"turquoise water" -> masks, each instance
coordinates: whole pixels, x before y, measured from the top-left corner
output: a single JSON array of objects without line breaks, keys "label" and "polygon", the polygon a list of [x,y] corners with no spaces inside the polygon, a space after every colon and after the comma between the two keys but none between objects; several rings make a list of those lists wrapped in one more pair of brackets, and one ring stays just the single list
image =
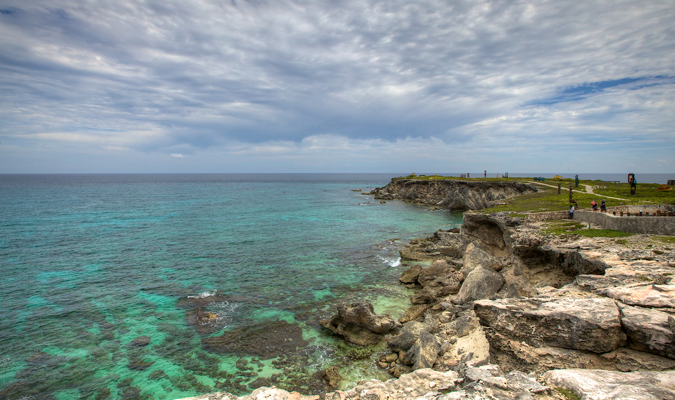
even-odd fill
[{"label": "turquoise water", "polygon": [[[373,174],[215,175],[0,175],[0,355],[0,398],[70,399],[75,398],[141,398],[174,399],[215,391],[247,394],[260,385],[272,385],[305,392],[321,389],[317,371],[334,364],[351,380],[382,376],[369,362],[354,363],[354,351],[319,328],[318,320],[333,314],[335,302],[366,297],[375,304],[377,312],[388,312],[397,318],[408,305],[407,291],[396,282],[404,267],[398,260],[398,248],[407,240],[461,224],[461,215],[398,202],[381,203],[352,190],[385,185],[392,176]],[[202,338],[222,337],[222,347],[208,346]],[[131,342],[143,335],[147,342]]]}]

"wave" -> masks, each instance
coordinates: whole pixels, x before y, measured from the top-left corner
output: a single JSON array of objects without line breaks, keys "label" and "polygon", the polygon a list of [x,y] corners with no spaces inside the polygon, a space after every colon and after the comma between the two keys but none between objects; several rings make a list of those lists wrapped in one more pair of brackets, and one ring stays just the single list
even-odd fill
[{"label": "wave", "polygon": [[391,267],[397,267],[401,265],[401,257],[384,257],[379,255],[375,257]]},{"label": "wave", "polygon": [[207,292],[203,292],[195,296],[189,296],[188,294],[187,298],[193,298],[202,299],[216,295],[217,291],[218,290],[212,290],[214,291]]}]

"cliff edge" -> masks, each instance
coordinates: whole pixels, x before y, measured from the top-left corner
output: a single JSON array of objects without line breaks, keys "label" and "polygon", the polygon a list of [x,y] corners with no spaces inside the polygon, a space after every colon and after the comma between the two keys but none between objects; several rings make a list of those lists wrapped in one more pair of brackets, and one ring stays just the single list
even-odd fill
[{"label": "cliff edge", "polygon": [[456,211],[476,210],[490,207],[505,199],[538,191],[536,187],[529,184],[514,182],[471,181],[455,180],[431,180],[409,179],[394,179],[384,187],[372,190],[370,194],[375,196],[375,199],[388,200],[400,200],[418,203]]}]

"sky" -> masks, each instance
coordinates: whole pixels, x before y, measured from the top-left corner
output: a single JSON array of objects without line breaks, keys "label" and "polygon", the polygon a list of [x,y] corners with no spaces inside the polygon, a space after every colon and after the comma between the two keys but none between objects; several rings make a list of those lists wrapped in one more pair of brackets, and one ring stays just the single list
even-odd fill
[{"label": "sky", "polygon": [[331,0],[327,1],[247,0],[0,0],[0,173],[385,172],[522,172],[675,173],[675,6],[672,1],[541,1]]}]

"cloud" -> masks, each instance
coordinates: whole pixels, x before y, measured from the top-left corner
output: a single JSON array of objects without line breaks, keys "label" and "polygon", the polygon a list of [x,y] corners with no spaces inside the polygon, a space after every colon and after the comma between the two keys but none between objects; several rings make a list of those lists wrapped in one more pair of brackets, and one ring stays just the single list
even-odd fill
[{"label": "cloud", "polygon": [[172,153],[171,156],[173,158],[184,158],[184,155],[183,155],[179,153]]},{"label": "cloud", "polygon": [[[260,149],[273,149],[280,143],[291,144],[298,157],[325,150],[307,145],[317,138],[334,138],[321,143],[377,143],[388,148],[413,137],[454,146],[474,146],[491,151],[527,148],[540,141],[567,149],[598,142],[615,149],[669,147],[675,140],[672,115],[675,55],[674,8],[666,1],[577,2],[467,1],[447,2],[438,0],[402,1],[243,1],[229,2],[188,0],[93,2],[70,0],[5,0],[0,10],[0,85],[0,140],[19,147],[27,155],[37,146],[76,145],[92,149],[128,149],[141,153],[182,154],[215,151],[227,153],[233,143]],[[556,146],[548,145],[540,156],[558,155]]]}]

